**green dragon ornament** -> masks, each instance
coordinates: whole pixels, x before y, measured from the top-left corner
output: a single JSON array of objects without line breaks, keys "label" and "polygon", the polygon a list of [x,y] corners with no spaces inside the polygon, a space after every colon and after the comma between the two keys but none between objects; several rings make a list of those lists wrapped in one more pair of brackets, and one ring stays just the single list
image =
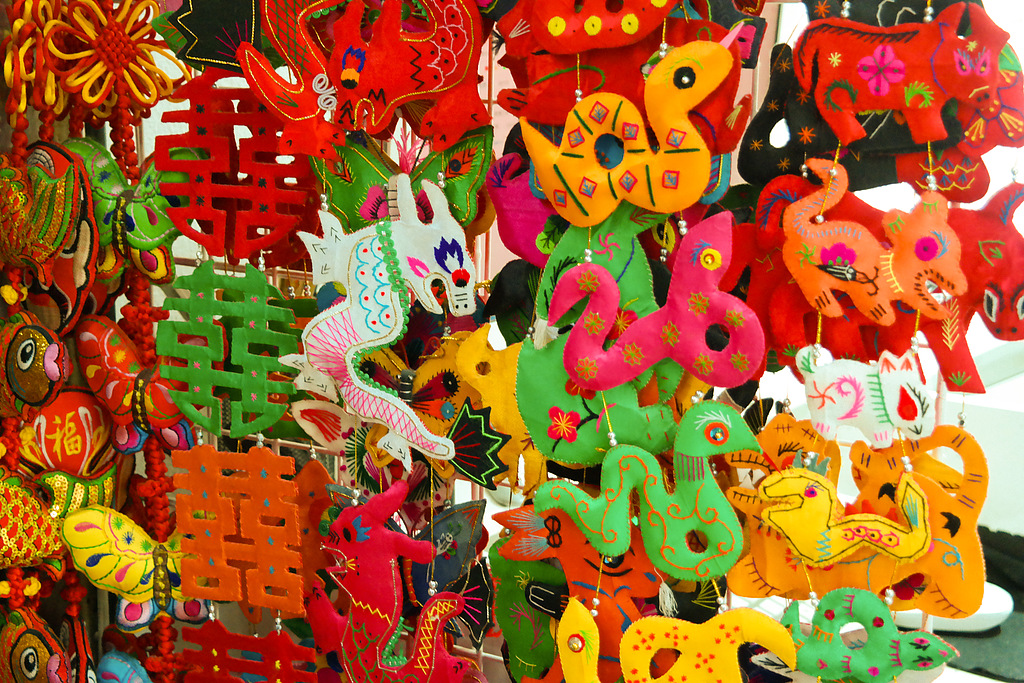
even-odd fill
[{"label": "green dragon ornament", "polygon": [[[567,513],[602,555],[621,556],[629,549],[635,492],[639,512],[637,516],[646,551],[657,569],[677,579],[698,580],[724,575],[740,556],[743,545],[741,528],[733,509],[715,480],[708,462],[712,456],[743,450],[759,450],[758,443],[740,414],[730,406],[710,401],[696,404],[683,416],[673,443],[674,489],[669,492],[661,466],[656,457],[641,447],[622,444],[609,450],[602,466],[600,494],[593,498],[576,486],[563,481],[553,481],[540,486],[534,504],[540,512],[557,508]],[[693,547],[688,541],[695,536],[707,538],[703,550]]]}]

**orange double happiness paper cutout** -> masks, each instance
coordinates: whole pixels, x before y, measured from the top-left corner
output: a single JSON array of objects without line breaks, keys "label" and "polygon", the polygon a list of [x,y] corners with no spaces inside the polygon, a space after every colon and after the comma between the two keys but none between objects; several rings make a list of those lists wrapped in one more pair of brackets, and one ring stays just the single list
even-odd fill
[{"label": "orange double happiness paper cutout", "polygon": [[183,550],[195,556],[182,560],[182,590],[191,596],[222,601],[242,601],[249,605],[276,609],[288,614],[302,614],[301,538],[295,484],[281,477],[294,474],[294,461],[264,448],[252,448],[246,453],[219,452],[211,446],[198,446],[188,451],[174,451],[172,458],[173,465],[187,471],[174,477],[175,488],[186,490],[177,494],[178,529],[189,536],[183,540]]}]

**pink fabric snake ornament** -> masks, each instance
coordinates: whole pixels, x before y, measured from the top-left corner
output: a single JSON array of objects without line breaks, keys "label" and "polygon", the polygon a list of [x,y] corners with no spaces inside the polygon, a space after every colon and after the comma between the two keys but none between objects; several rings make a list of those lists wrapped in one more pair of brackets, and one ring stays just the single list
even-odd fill
[{"label": "pink fabric snake ornament", "polygon": [[[743,301],[718,289],[718,284],[728,267],[731,254],[731,214],[723,212],[705,220],[693,227],[683,239],[670,284],[665,306],[631,324],[612,346],[605,348],[620,299],[619,288],[612,275],[603,267],[590,263],[581,264],[568,271],[555,286],[550,307],[550,320],[557,321],[580,301],[586,299],[586,308],[569,335],[564,352],[564,366],[579,387],[594,390],[606,390],[632,380],[663,359],[672,359],[703,381],[716,386],[733,387],[749,379],[760,364],[764,351],[764,335],[756,315]],[[725,347],[716,350],[709,346],[706,331],[714,328],[728,336]]]}]

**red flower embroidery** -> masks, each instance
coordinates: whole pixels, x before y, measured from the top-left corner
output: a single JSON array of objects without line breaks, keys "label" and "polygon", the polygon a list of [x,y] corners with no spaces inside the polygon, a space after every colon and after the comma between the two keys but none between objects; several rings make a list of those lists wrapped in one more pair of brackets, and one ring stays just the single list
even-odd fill
[{"label": "red flower embroidery", "polygon": [[565,391],[571,396],[580,396],[585,400],[589,400],[596,397],[596,391],[591,389],[586,389],[578,385],[570,379],[565,383]]},{"label": "red flower embroidery", "polygon": [[554,405],[549,411],[549,416],[551,419],[551,423],[548,428],[547,433],[550,438],[556,440],[563,439],[567,442],[571,443],[575,441],[577,437],[577,427],[580,421],[580,415],[574,411],[564,411]]},{"label": "red flower embroidery", "polygon": [[609,334],[607,338],[609,342],[621,336],[632,323],[636,321],[638,317],[635,311],[628,310],[624,310],[620,308],[617,312],[616,316]]}]

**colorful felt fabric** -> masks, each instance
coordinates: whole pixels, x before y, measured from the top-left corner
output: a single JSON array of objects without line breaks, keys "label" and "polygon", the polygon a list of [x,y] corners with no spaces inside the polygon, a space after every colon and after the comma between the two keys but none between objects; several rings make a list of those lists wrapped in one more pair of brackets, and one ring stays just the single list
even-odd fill
[{"label": "colorful felt fabric", "polygon": [[320,211],[325,233],[323,240],[308,233],[299,233],[311,253],[315,283],[342,281],[350,296],[314,318],[305,328],[302,339],[306,355],[312,365],[335,379],[349,409],[369,420],[386,424],[391,430],[382,446],[408,469],[411,465],[410,448],[414,446],[434,459],[449,460],[455,456],[454,442],[446,436],[432,434],[413,410],[395,392],[375,382],[358,366],[362,356],[375,348],[387,346],[404,334],[411,304],[406,286],[411,287],[421,305],[433,314],[444,311],[429,287],[436,278],[442,280],[452,315],[470,315],[475,309],[475,267],[467,252],[464,233],[447,208],[447,201],[438,186],[426,181],[423,186],[435,214],[428,224],[419,219],[409,177],[400,174],[389,181],[389,192],[396,196],[392,219],[347,235],[331,212]]},{"label": "colorful felt fabric", "polygon": [[50,470],[57,470],[73,475],[81,476],[96,473],[115,457],[112,445],[114,424],[107,409],[87,388],[65,386],[50,405],[41,409],[35,420],[32,430],[35,438],[23,444],[21,465],[34,473]]},{"label": "colorful felt fabric", "polygon": [[165,606],[173,598],[180,601],[185,599],[181,589],[180,563],[185,554],[181,547],[182,533],[173,534],[165,544],[158,544],[135,522],[115,510],[97,504],[75,511],[64,520],[62,534],[65,543],[71,551],[72,562],[94,585],[132,601],[140,602],[154,598]]},{"label": "colorful felt fabric", "polygon": [[445,149],[459,140],[465,132],[489,123],[489,117],[480,100],[474,75],[483,41],[482,21],[476,4],[460,0],[448,5],[426,0],[414,33],[403,28],[402,6],[384,3],[368,38],[363,32],[364,2],[350,3],[329,29],[334,44],[327,55],[305,25],[312,15],[332,6],[322,1],[301,6],[264,4],[264,24],[272,45],[290,64],[299,78],[296,86],[275,73],[269,61],[252,44],[242,43],[237,55],[247,80],[268,107],[287,123],[281,150],[331,158],[333,145],[343,143],[345,130],[378,134],[391,125],[397,108],[424,99],[434,103],[417,123],[417,135],[431,139],[436,150]]},{"label": "colorful felt fabric", "polygon": [[833,482],[824,476],[802,468],[794,468],[768,475],[757,489],[761,500],[767,504],[761,516],[765,523],[784,536],[797,557],[807,566],[824,566],[831,565],[865,547],[871,547],[879,554],[885,554],[904,562],[911,562],[919,558],[930,549],[932,542],[927,503],[924,493],[911,477],[901,477],[894,493],[894,500],[905,522],[892,520],[876,514],[845,514]]},{"label": "colorful felt fabric", "polygon": [[447,478],[457,471],[471,481],[494,490],[494,479],[508,468],[498,459],[498,453],[509,441],[509,436],[491,427],[490,407],[475,408],[479,403],[479,393],[461,376],[455,357],[469,332],[462,331],[449,334],[436,341],[436,349],[428,356],[421,356],[421,362],[413,369],[394,353],[385,348],[366,355],[360,365],[360,371],[366,373],[371,381],[397,393],[409,406],[431,434],[443,436],[452,442],[455,452],[449,461],[431,461],[431,466],[442,476]]},{"label": "colorful felt fabric", "polygon": [[[977,523],[987,492],[989,473],[985,456],[976,439],[963,429],[950,425],[939,425],[931,436],[916,440],[900,441],[881,451],[874,451],[862,442],[855,443],[851,451],[852,472],[860,492],[859,499],[870,503],[881,514],[895,507],[895,492],[902,477],[909,475],[924,493],[928,501],[928,515],[934,549],[913,563],[913,570],[922,580],[918,587],[910,588],[909,577],[905,586],[895,583],[894,589],[901,600],[910,599],[921,612],[949,618],[962,618],[975,613],[981,605],[984,592],[985,564]],[[945,464],[934,455],[939,447],[957,455],[962,461],[963,473]],[[902,461],[904,454],[909,457],[913,472],[905,476]]]},{"label": "colorful felt fabric", "polygon": [[83,187],[85,175],[80,159],[72,155],[59,153],[53,145],[43,145],[36,158],[41,162],[45,156],[51,163],[32,163],[23,168],[14,165],[9,156],[0,157],[0,185],[3,189],[3,218],[0,224],[4,233],[0,237],[0,263],[29,267],[44,287],[52,284],[54,262],[74,231],[82,202],[89,200],[87,188]]},{"label": "colorful felt fabric", "polygon": [[806,347],[797,353],[797,366],[803,375],[808,407],[814,427],[826,439],[833,438],[840,424],[856,427],[875,446],[888,447],[899,432],[915,439],[930,435],[935,425],[935,419],[929,413],[933,403],[922,382],[914,353],[909,351],[898,357],[883,351],[875,365],[840,359],[816,366],[813,347]]},{"label": "colorful felt fabric", "polygon": [[[738,170],[746,181],[760,185],[786,173],[795,173],[806,158],[817,156],[833,156],[840,143],[809,94],[803,91],[795,74],[792,48],[787,43],[774,46],[769,63],[770,79],[763,104],[752,118],[744,134],[738,155]],[[857,120],[868,135],[852,142],[840,152],[840,158],[848,172],[851,190],[860,190],[912,178],[913,174],[899,175],[898,168],[913,171],[912,165],[896,161],[910,158],[927,160],[927,146],[915,144],[905,123],[892,116],[882,116],[870,112],[857,114]],[[949,154],[963,134],[954,102],[941,110],[942,121],[950,135],[932,143],[933,161],[940,191],[952,201],[963,201],[963,191],[977,183],[963,177],[949,178],[941,171]],[[782,144],[772,132],[778,125],[784,127],[788,133],[788,141]]]},{"label": "colorful felt fabric", "polygon": [[[268,265],[289,264],[301,257],[301,244],[285,239],[299,224],[312,225],[318,204],[313,191],[314,179],[307,162],[299,156],[283,164],[276,159],[280,122],[261,105],[254,90],[226,87],[224,81],[232,74],[212,67],[177,90],[175,96],[189,101],[189,106],[164,112],[163,122],[187,125],[186,132],[157,136],[155,144],[155,165],[164,175],[160,187],[161,194],[184,198],[180,205],[167,208],[167,214],[179,231],[202,246],[211,256],[225,256],[233,262],[256,258],[263,251]],[[245,129],[250,137],[239,135]]]},{"label": "colorful felt fabric", "polygon": [[[584,250],[593,247],[593,261],[609,270],[619,285],[620,299],[612,327],[619,335],[641,316],[655,312],[659,307],[654,297],[651,269],[646,258],[635,258],[642,248],[636,235],[665,219],[663,215],[649,213],[622,203],[609,219],[593,230],[570,229],[562,236],[545,266],[537,291],[533,339],[524,340],[519,356],[516,394],[520,413],[538,450],[547,458],[573,464],[596,464],[602,461],[609,442],[605,432],[598,428],[604,419],[604,404],[614,407],[613,421],[620,443],[636,444],[651,452],[661,452],[671,444],[676,427],[673,410],[667,403],[679,384],[683,371],[677,363],[668,361],[656,364],[652,371],[631,382],[606,390],[601,399],[596,392],[578,386],[566,370],[563,358],[568,334],[549,342],[553,331],[547,320],[552,293],[560,277],[579,262]],[[657,393],[640,395],[645,386],[651,386]],[[567,324],[571,317],[565,314],[559,323]]]},{"label": "colorful felt fabric", "polygon": [[856,308],[882,326],[894,323],[893,300],[903,301],[930,318],[947,318],[950,312],[934,300],[926,286],[929,282],[953,295],[963,294],[967,285],[960,263],[960,241],[947,223],[948,203],[938,192],[925,192],[911,213],[895,210],[887,213],[882,220],[888,246],[877,240],[865,227],[851,221],[818,219],[836,204],[847,190],[848,182],[844,168],[821,159],[809,159],[806,164],[822,181],[825,187],[786,207],[783,220],[785,239],[782,249],[783,260],[809,303],[823,315],[833,317],[842,316],[842,309],[831,290],[841,291],[848,295]]},{"label": "colorful felt fabric", "polygon": [[64,520],[61,535],[75,565],[94,585],[120,596],[114,620],[118,628],[126,633],[144,630],[162,611],[187,622],[200,623],[210,615],[208,605],[187,597],[182,590],[181,562],[185,554],[182,548],[182,533],[174,532],[165,543],[157,543],[135,522],[117,511],[101,505],[92,505],[69,514]]},{"label": "colorful felt fabric", "polygon": [[[868,591],[856,589],[840,589],[826,593],[816,607],[811,625],[812,635],[804,635],[800,629],[798,603],[791,604],[782,618],[782,624],[788,628],[797,646],[797,669],[826,681],[851,680],[863,683],[890,681],[905,671],[924,671],[940,666],[958,655],[957,651],[940,638],[930,633],[919,631],[901,632],[894,623],[891,612],[878,596]],[[839,635],[841,627],[851,623],[859,623],[866,629],[867,638],[863,646],[855,650],[847,647]]]},{"label": "colorful felt fabric", "polygon": [[402,159],[397,165],[381,148],[381,143],[373,139],[362,141],[350,140],[346,146],[337,148],[337,159],[333,161],[319,158],[310,158],[314,174],[319,179],[325,195],[328,208],[341,222],[343,232],[350,234],[389,217],[387,190],[389,178],[399,172],[407,173],[417,193],[417,208],[420,221],[429,222],[433,210],[420,181],[425,179],[433,182],[443,177],[442,189],[452,216],[460,225],[467,226],[479,215],[481,208],[479,196],[491,158],[493,128],[487,126],[470,131],[454,144],[442,151],[432,151],[414,166],[411,159]]},{"label": "colorful felt fabric", "polygon": [[116,650],[110,650],[100,660],[96,670],[96,675],[99,680],[108,681],[112,683],[152,683],[149,674],[139,661],[129,655]]},{"label": "colorful felt fabric", "polygon": [[[29,285],[29,308],[47,321],[48,326],[61,336],[70,330],[88,305],[91,291],[98,278],[98,269],[94,266],[99,248],[97,227],[95,223],[90,185],[81,158],[61,146],[43,142],[31,144],[27,162],[29,178],[37,178],[56,194],[48,198],[54,204],[46,206],[46,193],[39,197],[45,204],[37,209],[46,213],[35,214],[35,219],[53,222],[59,228],[66,228],[60,248],[45,265],[46,275],[41,274]],[[22,229],[34,230],[25,225]]]},{"label": "colorful felt fabric", "polygon": [[66,653],[60,641],[46,622],[37,612],[27,607],[13,608],[6,606],[0,612],[0,654],[4,662],[0,669],[0,682],[5,683],[28,683],[35,681],[62,682],[70,679]]},{"label": "colorful felt fabric", "polygon": [[194,443],[192,426],[172,400],[170,383],[160,376],[160,369],[142,368],[136,346],[113,321],[97,316],[84,316],[75,329],[76,348],[80,366],[93,393],[102,400],[116,426],[113,432],[113,445],[121,453],[135,453],[141,449],[146,439],[151,435],[167,450],[191,448]]},{"label": "colorful felt fabric", "polygon": [[[805,30],[794,49],[795,72],[803,90],[812,94],[819,110],[843,145],[863,137],[865,132],[854,113],[877,110],[896,110],[905,118],[915,143],[946,139],[947,132],[941,118],[941,109],[950,97],[963,101],[970,101],[981,88],[995,89],[998,82],[997,59],[1009,36],[992,22],[979,6],[959,3],[947,8],[930,23],[906,24],[891,28],[873,28],[843,18],[830,18],[813,21]],[[969,37],[958,35],[960,21],[965,13],[969,15],[972,31]]]},{"label": "colorful felt fabric", "polygon": [[[855,553],[849,558],[821,568],[804,563],[789,546],[784,536],[764,522],[764,510],[770,504],[760,498],[757,489],[735,484],[727,490],[727,498],[744,520],[745,553],[728,574],[729,589],[739,595],[749,597],[785,596],[790,599],[806,599],[812,589],[825,592],[832,587],[848,586],[869,588],[892,580],[899,569],[896,560],[876,553],[870,548]],[[826,440],[814,430],[809,420],[798,421],[790,415],[780,412],[757,435],[763,454],[747,451],[726,455],[726,462],[735,469],[752,469],[765,477],[795,466],[825,477],[834,484],[838,481],[841,464],[838,443]]]},{"label": "colorful felt fabric", "polygon": [[[980,91],[979,96],[969,101],[948,101],[941,110],[942,121],[949,136],[933,143],[930,158],[926,146],[915,144],[905,123],[897,117],[871,112],[857,113],[856,118],[868,134],[840,150],[840,157],[849,174],[851,190],[861,190],[902,181],[909,182],[921,193],[928,188],[928,176],[933,175],[939,191],[950,201],[971,202],[983,199],[988,189],[990,176],[981,155],[997,145],[1019,147],[1024,141],[1024,93],[1019,60],[1007,44],[992,62],[999,71],[998,86]],[[760,186],[787,172],[795,172],[806,158],[816,156],[833,156],[839,143],[809,94],[802,90],[794,72],[792,48],[780,43],[773,50],[770,62],[771,74],[763,105],[747,126],[739,152],[738,171],[748,181]],[[783,144],[771,132],[779,124],[788,130],[788,141]],[[920,20],[921,14],[906,6],[900,14],[905,20]],[[872,12],[870,22],[863,17],[859,21],[875,24],[876,14]],[[877,18],[886,14],[885,9],[878,9]],[[859,2],[853,12],[863,11]]]},{"label": "colorful felt fabric", "polygon": [[[168,214],[168,209],[182,204],[182,198],[174,196],[166,197],[161,194],[161,182],[187,183],[189,176],[182,172],[161,173],[151,161],[145,165],[137,184],[131,185],[124,177],[110,152],[101,144],[88,138],[66,140],[64,148],[82,157],[91,184],[92,204],[99,238],[101,273],[105,280],[120,274],[118,264],[128,262],[158,285],[174,280],[174,266],[171,247],[179,232]],[[171,155],[176,159],[199,160],[197,154],[189,150],[178,150]]]},{"label": "colorful felt fabric", "polygon": [[[61,525],[66,517],[83,507],[96,504],[107,505],[112,503],[117,474],[111,465],[104,470],[88,480],[59,472],[50,472],[36,479],[37,486],[28,485],[21,476],[12,474],[4,468],[0,468],[0,512],[9,520],[4,543],[0,551],[0,563],[4,567],[27,567],[56,561],[63,556],[65,549],[61,539]],[[36,495],[40,488],[51,497],[50,503],[45,503]]]},{"label": "colorful felt fabric", "polygon": [[[570,332],[564,350],[565,369],[574,382],[582,388],[594,390],[608,389],[636,378],[656,363],[667,358],[682,365],[684,369],[712,385],[730,387],[742,384],[760,364],[764,349],[763,334],[756,317],[743,301],[718,289],[718,283],[731,258],[731,215],[724,211],[690,228],[680,247],[684,259],[676,262],[665,305],[657,311],[636,320],[609,345],[620,292],[609,270],[584,262],[561,276],[552,295],[549,313],[552,322],[556,322],[579,302],[587,300],[577,325]],[[722,348],[710,348],[705,335],[687,334],[688,330],[722,329],[728,341]]]},{"label": "colorful felt fabric", "polygon": [[[164,358],[160,370],[161,376],[179,387],[169,391],[170,396],[186,418],[212,431],[221,429],[221,392],[235,390],[229,397],[232,436],[237,438],[271,427],[286,412],[287,404],[269,401],[271,394],[289,395],[295,390],[291,382],[275,379],[274,373],[283,372],[279,357],[297,351],[297,340],[290,334],[280,331],[279,325],[289,325],[294,319],[292,311],[270,303],[282,296],[255,267],[247,266],[243,278],[215,273],[212,261],[205,261],[190,274],[177,279],[178,286],[190,293],[189,298],[169,298],[164,301],[165,310],[179,311],[187,315],[186,321],[163,321],[156,333],[157,350]],[[205,340],[204,346],[182,343],[186,334]],[[204,407],[211,409],[208,416],[203,411]]]},{"label": "colorful felt fabric", "polygon": [[[713,456],[740,450],[757,449],[757,443],[739,413],[730,407],[713,402],[701,402],[686,412],[680,425],[673,449],[674,490],[669,494],[660,465],[654,456],[641,448],[625,445],[610,448],[602,466],[601,493],[594,499],[578,487],[562,481],[542,484],[534,501],[539,512],[559,508],[578,524],[590,542],[603,554],[615,556],[625,553],[629,546],[634,490],[640,506],[638,520],[646,551],[655,567],[666,575],[679,579],[695,580],[724,575],[741,554],[742,546],[739,522],[710,473],[709,459]],[[706,550],[695,550],[686,541],[688,534],[698,533],[707,538]]]},{"label": "colorful felt fabric", "polygon": [[181,550],[191,555],[182,559],[181,590],[196,598],[243,601],[249,605],[274,609],[291,614],[302,614],[301,535],[295,482],[281,477],[294,474],[294,459],[276,455],[267,448],[252,448],[246,453],[221,453],[211,446],[198,446],[188,451],[175,451],[171,462],[185,472],[175,475],[175,486],[182,490],[177,497],[179,532],[186,534]]},{"label": "colorful felt fabric", "polygon": [[[669,52],[647,76],[644,93],[647,115],[658,142],[658,151],[649,150],[644,130],[646,123],[638,108],[623,97],[598,92],[580,101],[567,115],[561,143],[556,147],[522,118],[524,139],[542,190],[556,212],[575,226],[586,227],[596,225],[609,216],[621,200],[652,211],[668,213],[681,210],[696,202],[706,187],[711,170],[710,153],[698,130],[690,122],[686,115],[721,85],[733,66],[733,55],[726,46],[708,41],[696,41]],[[602,136],[612,136],[622,143],[621,163],[614,166],[611,158],[603,162]]]},{"label": "colorful felt fabric", "polygon": [[513,152],[503,156],[494,163],[487,174],[486,187],[495,207],[498,233],[504,245],[515,254],[538,267],[543,267],[553,247],[550,240],[545,239],[544,234],[555,214],[550,205],[531,191],[529,165],[523,157]]},{"label": "colorful felt fabric", "polygon": [[67,657],[68,671],[69,677],[66,683],[90,683],[97,680],[90,638],[81,619],[70,615],[66,614],[60,623],[59,638]]},{"label": "colorful felt fabric", "polygon": [[[603,555],[588,539],[587,535],[562,510],[550,510],[541,517],[531,505],[493,515],[495,520],[512,531],[511,540],[500,548],[502,556],[510,560],[533,561],[545,558],[556,558],[565,574],[569,592],[580,597],[597,611],[595,618],[601,637],[598,668],[601,680],[616,680],[623,674],[618,657],[618,645],[624,626],[642,618],[635,600],[657,596],[661,580],[642,546],[641,532],[635,526],[628,531],[629,539],[626,553],[616,556]],[[558,683],[563,673],[558,660],[542,679],[548,683]],[[526,597],[534,607],[540,600],[531,598],[530,593],[552,592],[549,586],[537,586],[532,592],[528,584]],[[561,608],[557,595],[551,596]],[[593,605],[592,600],[596,596],[598,603]]]},{"label": "colorful felt fabric", "polygon": [[534,37],[543,49],[556,54],[575,54],[590,50],[620,47],[631,44],[655,31],[674,8],[670,3],[649,2],[645,0],[631,0],[616,7],[606,5],[597,0],[589,0],[575,5],[570,2],[547,2],[532,0],[517,4],[513,11],[526,17],[531,26],[535,26]]},{"label": "colorful felt fabric", "polygon": [[[669,683],[688,677],[721,680],[725,683],[739,683],[747,679],[741,674],[736,654],[744,643],[755,642],[769,649],[781,660],[793,667],[798,662],[794,643],[784,627],[770,617],[751,609],[741,608],[726,611],[703,623],[693,624],[683,620],[662,616],[647,617],[631,625],[622,638],[620,653],[625,683]],[[667,671],[656,677],[651,674],[654,655],[662,648],[678,651],[680,655]]]},{"label": "colorful felt fabric", "polygon": [[388,528],[385,523],[400,506],[409,489],[404,482],[397,482],[391,489],[375,496],[367,502],[342,509],[331,524],[324,547],[335,561],[326,572],[350,598],[350,608],[345,616],[340,616],[320,585],[306,596],[306,612],[318,649],[327,654],[333,668],[351,678],[379,683],[412,676],[427,683],[461,683],[466,663],[449,653],[442,642],[446,622],[462,610],[465,601],[452,592],[439,592],[426,601],[418,621],[409,657],[395,650],[395,645],[403,634],[405,622],[401,615],[402,587],[397,558],[401,556],[418,563],[429,563],[435,553],[434,545]]},{"label": "colorful felt fabric", "polygon": [[[659,52],[662,35],[658,30],[627,46],[613,49],[593,49],[579,56],[571,54],[554,54],[540,48],[532,31],[522,31],[521,16],[509,12],[497,26],[505,41],[506,54],[499,62],[512,71],[518,88],[500,91],[497,102],[509,112],[537,124],[561,126],[576,104],[574,93],[578,87],[585,96],[599,91],[612,97],[624,97],[645,115],[647,121],[653,123],[652,114],[646,110],[645,95],[646,82],[636,74],[650,72],[652,56]],[[722,83],[700,102],[691,102],[693,110],[689,119],[713,154],[722,154],[733,150],[739,141],[749,113],[751,101],[748,95],[736,101],[740,77],[740,45],[736,40],[744,30],[741,26],[732,36],[729,50],[733,56],[732,66]],[[727,41],[730,30],[710,21],[690,20],[670,16],[665,25],[665,42],[670,46],[685,46],[696,41]],[[665,107],[664,115],[676,116],[677,112]]]},{"label": "colorful felt fabric", "polygon": [[[198,71],[210,66],[242,74],[242,70],[233,51],[226,50],[225,46],[244,41],[249,43],[260,44],[262,17],[259,0],[247,0],[243,3],[226,0],[181,0],[178,7],[167,16],[167,21],[180,41],[180,45],[174,45],[177,56]],[[165,32],[165,39],[170,44],[170,40]]]},{"label": "colorful felt fabric", "polygon": [[[933,15],[962,0],[904,0],[899,8],[884,0],[861,0],[855,3],[851,2],[846,11],[852,21],[873,26],[885,27],[921,22],[925,14],[925,6],[931,6]],[[839,17],[843,7],[843,0],[802,0],[811,20],[831,17]],[[979,0],[968,0],[974,4],[983,5]]]},{"label": "colorful felt fabric", "polygon": [[[950,317],[942,320],[918,319],[915,312],[895,307],[895,322],[889,326],[880,326],[854,308],[849,298],[838,299],[844,311],[843,317],[821,320],[821,342],[837,357],[867,361],[876,359],[882,349],[899,355],[908,350],[915,328],[925,334],[948,388],[975,393],[984,388],[966,342],[966,331],[975,313],[979,313],[991,332],[1001,339],[1015,339],[1024,334],[1018,313],[1010,306],[1017,270],[1010,265],[1020,259],[1022,244],[1014,231],[1007,229],[1024,194],[1016,183],[996,193],[985,207],[979,210],[955,208],[949,210],[948,223],[962,243],[960,265],[968,279],[966,292],[945,302]],[[755,223],[736,226],[733,243],[740,249],[723,281],[732,284],[744,267],[750,270],[747,301],[762,322],[770,357],[774,363],[793,366],[798,350],[814,341],[818,324],[816,315],[786,271],[776,265],[781,258],[778,245],[779,221],[784,206],[815,191],[814,185],[793,175],[773,180],[760,195]],[[870,231],[877,240],[883,240],[882,213],[848,192],[829,213],[831,219],[855,222]]]},{"label": "colorful felt fabric", "polygon": [[255,677],[287,683],[313,683],[318,680],[313,670],[315,654],[313,648],[298,646],[289,635],[279,630],[263,637],[234,634],[225,628],[223,620],[207,620],[201,627],[183,629],[183,640],[199,648],[186,647],[183,651],[184,662],[190,667],[184,678],[187,683],[211,682],[224,683],[235,683]]},{"label": "colorful felt fabric", "polygon": [[509,435],[510,439],[498,452],[498,456],[508,469],[494,478],[495,482],[506,480],[515,488],[521,489],[526,496],[532,493],[540,483],[546,480],[546,460],[533,444],[518,409],[515,387],[519,352],[522,346],[518,344],[499,350],[493,349],[488,341],[491,330],[490,324],[485,324],[467,338],[460,347],[456,360],[460,376],[479,393],[479,400],[482,405],[490,408],[490,424],[497,431]]},{"label": "colorful felt fabric", "polygon": [[495,592],[494,601],[494,615],[508,649],[507,667],[514,680],[520,680],[523,676],[535,674],[550,667],[556,655],[554,637],[550,615],[531,604],[529,597],[533,592],[565,586],[566,576],[560,569],[542,561],[508,560],[501,553],[501,548],[511,540],[501,537],[491,547],[488,553],[488,560],[493,572]]}]

